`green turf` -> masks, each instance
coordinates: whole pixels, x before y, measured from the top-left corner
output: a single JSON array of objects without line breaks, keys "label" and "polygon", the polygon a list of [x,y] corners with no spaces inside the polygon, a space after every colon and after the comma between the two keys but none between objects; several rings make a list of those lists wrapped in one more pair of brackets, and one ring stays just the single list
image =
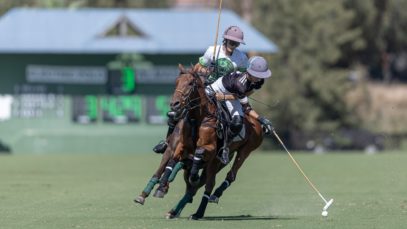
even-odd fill
[{"label": "green turf", "polygon": [[[134,204],[132,200],[144,187],[151,175],[160,157],[152,154],[114,155],[20,155],[0,156],[0,228],[177,228],[256,228],[382,228],[405,228],[407,224],[407,181],[406,170],[407,154],[399,152],[373,155],[353,154],[330,154],[322,155],[294,154],[294,156],[325,197],[335,199],[327,218],[321,217],[322,202],[307,184],[285,154],[281,153],[255,153],[242,168],[235,183],[227,190],[218,205],[209,204],[205,221],[190,221],[186,218],[195,211],[201,198],[201,190],[193,202],[185,208],[180,219],[166,220],[164,215],[182,195],[184,188],[181,177],[177,177],[165,199],[148,198],[144,206]],[[218,176],[218,184],[225,177],[225,171]]]}]

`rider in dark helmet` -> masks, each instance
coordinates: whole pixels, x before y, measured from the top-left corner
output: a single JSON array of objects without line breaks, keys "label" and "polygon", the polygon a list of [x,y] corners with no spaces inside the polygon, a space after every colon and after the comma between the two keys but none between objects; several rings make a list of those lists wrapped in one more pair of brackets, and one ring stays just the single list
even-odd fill
[{"label": "rider in dark helmet", "polygon": [[[222,45],[213,46],[209,46],[203,56],[199,58],[199,63],[196,70],[207,76],[206,80],[208,84],[212,83],[222,76],[224,76],[236,71],[245,72],[248,65],[248,59],[246,55],[237,48],[241,44],[245,44],[243,31],[237,26],[230,26],[224,31]],[[169,126],[166,137],[167,139],[174,129],[177,122],[173,118],[175,113],[168,112],[168,126]],[[157,153],[164,153],[167,147],[167,140],[161,140],[152,150]]]}]

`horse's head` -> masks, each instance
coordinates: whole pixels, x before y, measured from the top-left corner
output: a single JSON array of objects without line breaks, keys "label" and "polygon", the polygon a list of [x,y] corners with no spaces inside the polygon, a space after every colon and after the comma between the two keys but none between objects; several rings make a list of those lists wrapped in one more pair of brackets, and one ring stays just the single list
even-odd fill
[{"label": "horse's head", "polygon": [[199,98],[198,88],[200,84],[200,78],[191,71],[187,72],[181,65],[180,67],[180,75],[176,78],[175,88],[170,104],[170,108],[172,112],[174,112],[176,119],[180,119],[184,117],[188,111],[196,106]]}]

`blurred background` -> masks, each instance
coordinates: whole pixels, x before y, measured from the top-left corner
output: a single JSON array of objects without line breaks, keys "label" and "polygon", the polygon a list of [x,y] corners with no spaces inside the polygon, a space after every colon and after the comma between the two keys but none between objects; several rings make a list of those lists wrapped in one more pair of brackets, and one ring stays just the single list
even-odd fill
[{"label": "blurred background", "polygon": [[[33,154],[58,153],[147,153],[166,133],[166,114],[175,79],[178,74],[178,62],[187,66],[195,64],[209,46],[214,44],[219,1],[204,0],[1,0],[0,5],[0,153]],[[270,119],[290,149],[322,153],[334,150],[355,150],[371,153],[387,150],[407,150],[407,0],[332,1],[314,0],[223,0],[218,42],[222,42],[221,34],[229,25],[237,25],[244,31],[246,44],[238,47],[249,55],[262,55],[270,61],[273,77],[267,81],[264,88],[252,96],[251,104],[262,114]],[[263,144],[263,149],[276,149],[275,141],[270,136]]]}]

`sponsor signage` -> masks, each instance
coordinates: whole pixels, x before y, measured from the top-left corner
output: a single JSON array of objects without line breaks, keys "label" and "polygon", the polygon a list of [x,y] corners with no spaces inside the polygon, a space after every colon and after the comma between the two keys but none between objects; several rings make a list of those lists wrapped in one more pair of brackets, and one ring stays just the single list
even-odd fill
[{"label": "sponsor signage", "polygon": [[35,83],[58,84],[62,84],[97,85],[102,85],[106,84],[107,80],[107,71],[105,67],[94,67],[72,66],[58,66],[36,65],[28,65],[26,69],[26,79],[28,83]]}]

